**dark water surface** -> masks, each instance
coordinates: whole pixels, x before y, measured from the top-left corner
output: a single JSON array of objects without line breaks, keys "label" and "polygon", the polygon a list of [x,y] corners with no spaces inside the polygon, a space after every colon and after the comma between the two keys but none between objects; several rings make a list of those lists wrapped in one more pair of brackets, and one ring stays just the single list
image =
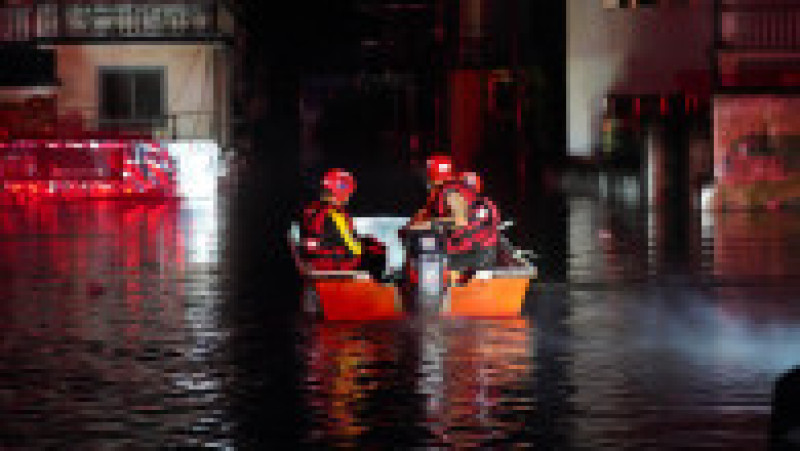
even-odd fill
[{"label": "dark water surface", "polygon": [[[559,199],[546,215],[520,215],[514,239],[537,251],[544,279],[529,291],[525,315],[515,319],[408,319],[380,322],[326,322],[303,319],[284,306],[300,301],[281,279],[292,276],[293,268],[275,272],[269,263],[248,290],[241,289],[240,256],[228,250],[233,235],[224,198],[212,204],[95,202],[4,207],[0,216],[0,296],[3,322],[0,361],[0,449],[123,449],[206,446],[233,449],[356,447],[360,449],[462,447],[560,449],[676,449],[761,450],[766,446],[772,386],[778,376],[800,362],[800,214],[783,212],[707,214],[688,219],[683,234],[673,234],[661,217],[585,198]],[[270,261],[286,262],[273,244],[256,244]]]}]

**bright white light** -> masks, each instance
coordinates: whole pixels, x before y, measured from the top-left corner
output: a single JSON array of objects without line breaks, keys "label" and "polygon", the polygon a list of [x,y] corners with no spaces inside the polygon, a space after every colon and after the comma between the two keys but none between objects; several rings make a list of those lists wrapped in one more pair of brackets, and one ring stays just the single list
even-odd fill
[{"label": "bright white light", "polygon": [[188,230],[187,241],[188,261],[198,263],[212,263],[216,261],[215,251],[218,240],[218,221],[216,208],[217,194],[218,161],[221,153],[217,144],[211,141],[185,141],[166,144],[168,153],[175,161],[175,176],[177,193],[182,199],[182,208],[189,216],[184,230]]},{"label": "bright white light", "polygon": [[211,141],[183,141],[185,142],[169,143],[167,147],[169,155],[177,161],[177,184],[178,194],[182,197],[194,199],[203,199],[212,200],[216,198],[217,192],[218,161],[221,153],[217,144]]},{"label": "bright white light", "polygon": [[395,270],[402,268],[405,252],[398,234],[399,229],[401,228],[408,222],[409,218],[405,217],[356,217],[354,220],[354,226],[358,234],[365,235],[370,235],[382,242],[387,246],[387,265],[390,269]]},{"label": "bright white light", "polygon": [[715,185],[708,185],[701,188],[701,206],[702,210],[709,210],[713,208],[713,202],[716,190]]}]

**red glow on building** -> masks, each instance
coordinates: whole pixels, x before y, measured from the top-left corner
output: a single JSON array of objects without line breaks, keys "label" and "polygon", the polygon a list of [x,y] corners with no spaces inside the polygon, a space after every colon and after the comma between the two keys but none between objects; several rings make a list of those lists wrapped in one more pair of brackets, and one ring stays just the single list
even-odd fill
[{"label": "red glow on building", "polygon": [[482,90],[482,72],[475,70],[461,70],[452,72],[450,84],[452,90],[451,103],[450,143],[454,153],[453,157],[456,165],[460,167],[469,167],[468,162],[472,161],[478,150],[481,140],[481,130],[482,108],[480,94]]}]

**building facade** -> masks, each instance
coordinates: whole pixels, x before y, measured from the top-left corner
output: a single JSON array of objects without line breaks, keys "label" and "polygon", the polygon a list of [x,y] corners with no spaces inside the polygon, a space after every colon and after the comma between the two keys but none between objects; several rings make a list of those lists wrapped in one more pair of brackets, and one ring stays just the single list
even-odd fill
[{"label": "building facade", "polygon": [[571,156],[590,157],[603,147],[604,132],[613,127],[615,118],[639,120],[641,116],[662,117],[679,108],[689,111],[699,110],[710,100],[714,18],[714,0],[568,0],[567,5],[567,94],[568,152]]},{"label": "building facade", "polygon": [[775,207],[788,203],[796,203],[800,197],[800,114],[800,4],[789,2],[742,0],[715,0],[715,42],[714,67],[716,90],[714,100],[714,174],[718,189],[716,199],[720,206],[749,207],[758,206]]},{"label": "building facade", "polygon": [[[0,91],[6,134],[30,136],[75,134],[82,130],[89,131],[108,130],[133,131],[161,139],[212,139],[223,147],[231,145],[232,40],[235,26],[232,14],[222,2],[205,0],[173,2],[132,1],[126,2],[43,2],[29,0],[5,3],[0,9],[0,50],[6,58]],[[14,120],[21,114],[41,116],[49,118],[33,127],[30,120]]]}]

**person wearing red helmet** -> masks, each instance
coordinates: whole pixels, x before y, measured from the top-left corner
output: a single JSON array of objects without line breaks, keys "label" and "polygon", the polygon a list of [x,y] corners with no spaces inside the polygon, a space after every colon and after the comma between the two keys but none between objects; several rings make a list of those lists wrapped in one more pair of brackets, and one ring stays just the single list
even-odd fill
[{"label": "person wearing red helmet", "polygon": [[[492,266],[496,259],[496,247],[497,243],[496,222],[499,216],[492,202],[479,195],[479,191],[464,181],[454,170],[452,161],[448,155],[435,154],[428,158],[427,165],[429,196],[425,206],[414,215],[407,228],[413,230],[432,228],[434,222],[448,224],[446,236],[449,265],[451,272],[450,282],[454,283],[460,279],[462,272]],[[479,178],[474,174],[479,184]]]},{"label": "person wearing red helmet", "polygon": [[381,279],[386,262],[386,250],[384,245],[372,237],[356,235],[352,219],[345,208],[355,189],[355,179],[349,172],[337,168],[326,171],[321,183],[321,198],[311,203],[304,209],[301,230],[301,255],[316,270],[349,270],[366,269],[377,279]]},{"label": "person wearing red helmet", "polygon": [[468,226],[464,229],[468,230],[469,240],[473,243],[468,246],[480,249],[477,256],[478,262],[477,267],[484,267],[493,266],[496,260],[498,237],[498,229],[500,222],[500,214],[495,204],[483,191],[483,183],[481,178],[476,172],[462,172],[459,177],[463,184],[473,191],[473,197],[468,209]]},{"label": "person wearing red helmet", "polygon": [[[457,193],[455,173],[452,160],[449,156],[442,154],[433,154],[426,160],[426,168],[429,194],[425,205],[414,215],[409,223],[408,228],[413,229],[423,229],[431,227],[431,220],[436,219],[442,222],[456,223],[456,213],[464,213],[463,203],[459,197],[452,194]],[[452,214],[446,217],[437,215],[436,204],[442,202],[447,198],[453,203]]]},{"label": "person wearing red helmet", "polygon": [[481,193],[482,189],[482,180],[478,174],[474,172],[464,172],[460,174],[460,178],[464,184],[473,189],[477,193]]}]

